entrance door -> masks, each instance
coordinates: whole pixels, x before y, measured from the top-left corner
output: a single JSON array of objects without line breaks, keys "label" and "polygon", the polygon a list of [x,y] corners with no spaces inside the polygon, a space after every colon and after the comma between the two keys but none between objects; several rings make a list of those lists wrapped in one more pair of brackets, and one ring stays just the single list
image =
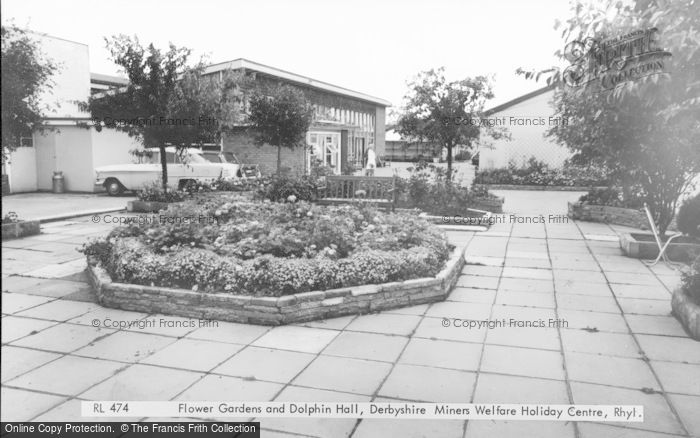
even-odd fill
[{"label": "entrance door", "polygon": [[332,132],[312,132],[308,134],[307,140],[310,147],[310,152],[308,155],[308,168],[311,168],[312,159],[320,159],[322,163],[332,168],[336,174],[340,174],[341,170],[341,160],[340,133]]}]

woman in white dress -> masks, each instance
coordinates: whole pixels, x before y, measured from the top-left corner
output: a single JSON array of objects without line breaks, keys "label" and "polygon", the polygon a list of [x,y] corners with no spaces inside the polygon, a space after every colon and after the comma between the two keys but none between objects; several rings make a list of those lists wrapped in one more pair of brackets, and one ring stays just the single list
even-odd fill
[{"label": "woman in white dress", "polygon": [[374,176],[374,172],[376,167],[376,155],[374,150],[371,146],[367,151],[367,157],[365,171],[365,175],[368,176]]}]

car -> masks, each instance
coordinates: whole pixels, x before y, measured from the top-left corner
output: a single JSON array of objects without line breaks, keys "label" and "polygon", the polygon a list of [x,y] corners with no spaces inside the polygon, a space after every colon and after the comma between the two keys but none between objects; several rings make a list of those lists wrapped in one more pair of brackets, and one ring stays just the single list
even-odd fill
[{"label": "car", "polygon": [[233,152],[223,152],[212,150],[209,151],[203,151],[202,154],[204,158],[214,163],[229,163],[238,165],[237,177],[249,179],[250,178],[259,178],[262,176],[258,165],[250,164],[242,164],[235,155]]},{"label": "car", "polygon": [[[174,189],[182,189],[189,183],[197,181],[209,181],[220,178],[225,179],[236,179],[240,169],[239,165],[225,162],[213,163],[205,158],[201,150],[194,148],[187,148],[178,152],[175,147],[166,147],[166,155],[168,179],[168,186]],[[102,166],[95,169],[96,177],[95,186],[104,188],[109,195],[115,196],[127,191],[135,191],[140,189],[145,185],[161,179],[160,152],[151,148],[141,155],[143,162],[130,164],[122,164]]]}]

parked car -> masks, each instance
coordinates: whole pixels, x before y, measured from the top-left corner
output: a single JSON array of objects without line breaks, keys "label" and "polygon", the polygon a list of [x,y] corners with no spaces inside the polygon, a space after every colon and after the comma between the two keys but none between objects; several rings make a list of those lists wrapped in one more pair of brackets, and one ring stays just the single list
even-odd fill
[{"label": "parked car", "polygon": [[[168,186],[175,189],[181,189],[188,183],[196,181],[207,181],[220,178],[227,179],[236,179],[240,169],[239,165],[225,162],[213,163],[204,157],[201,150],[193,148],[187,148],[178,153],[174,147],[166,147],[166,154],[168,181]],[[123,164],[102,166],[95,169],[96,176],[95,185],[104,187],[109,195],[115,196],[127,191],[137,191],[145,185],[161,178],[160,152],[156,150],[149,150],[143,157],[143,162],[135,164]]]},{"label": "parked car", "polygon": [[258,165],[252,164],[242,164],[235,155],[235,154],[231,152],[209,151],[203,151],[202,154],[206,159],[214,163],[229,163],[238,165],[239,169],[236,176],[240,178],[259,178],[262,176]]}]

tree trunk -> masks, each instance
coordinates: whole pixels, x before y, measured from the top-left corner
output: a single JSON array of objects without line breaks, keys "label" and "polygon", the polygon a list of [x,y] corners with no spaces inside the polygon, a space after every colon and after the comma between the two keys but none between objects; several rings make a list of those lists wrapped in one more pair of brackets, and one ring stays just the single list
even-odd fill
[{"label": "tree trunk", "polygon": [[452,179],[452,168],[453,154],[452,156],[453,146],[451,145],[447,145],[447,183],[451,185]]},{"label": "tree trunk", "polygon": [[278,176],[281,175],[281,153],[282,147],[280,146],[278,146],[277,157],[277,174]]},{"label": "tree trunk", "polygon": [[165,193],[168,189],[167,182],[168,180],[167,161],[165,145],[159,145],[160,158],[162,174],[162,186]]}]

